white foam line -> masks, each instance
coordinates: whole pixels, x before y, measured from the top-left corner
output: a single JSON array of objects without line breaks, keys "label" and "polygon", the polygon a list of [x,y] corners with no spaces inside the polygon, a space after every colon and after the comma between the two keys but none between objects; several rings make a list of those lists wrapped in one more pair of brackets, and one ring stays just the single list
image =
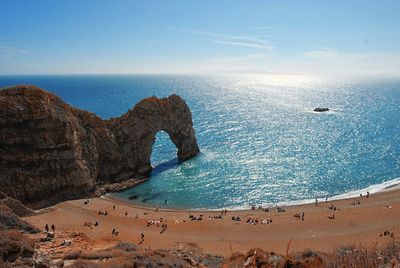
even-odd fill
[{"label": "white foam line", "polygon": [[[372,185],[362,189],[352,191],[342,194],[331,197],[328,197],[328,201],[331,200],[339,200],[357,197],[361,194],[365,195],[368,191],[371,194],[381,192],[383,192],[395,189],[400,188],[400,178],[396,178],[379,184]],[[305,199],[301,200],[298,200],[281,202],[277,203],[266,203],[262,204],[262,208],[270,207],[289,206],[309,204],[314,203],[316,199]],[[248,205],[242,206],[236,206],[220,208],[170,208],[171,209],[195,211],[220,211],[225,208],[230,210],[230,211],[234,210],[238,211],[243,210],[250,210],[252,206]],[[318,197],[320,202],[324,202],[326,197]],[[100,196],[101,198],[108,199],[108,194]],[[121,202],[125,202],[129,203],[129,201],[121,200]],[[131,203],[131,204],[140,206],[140,204],[135,204]],[[259,204],[256,204],[256,209],[258,208]],[[149,208],[153,208],[155,206],[149,206]],[[146,208],[148,206],[142,206]],[[169,208],[163,208],[168,210]]]},{"label": "white foam line", "polygon": [[361,194],[365,195],[368,191],[370,194],[375,193],[388,191],[394,189],[400,185],[400,178],[396,178],[392,180],[391,180],[378,184],[372,185],[362,189],[358,190],[351,191],[343,194],[332,197],[331,200],[347,199],[348,198],[357,197]]},{"label": "white foam line", "polygon": [[[328,197],[328,201],[331,200],[339,200],[357,197],[361,194],[366,195],[367,191],[371,194],[381,192],[383,192],[395,189],[400,188],[400,178],[396,178],[379,184],[372,185],[362,189],[352,191],[331,197]],[[290,206],[308,204],[314,203],[316,199],[304,199],[302,200],[288,201],[276,203],[266,203],[262,204],[262,208],[269,207]],[[251,209],[251,206],[245,205],[247,206],[229,207],[226,209],[235,210],[247,210]],[[325,202],[325,197],[317,197],[320,202]],[[213,210],[222,210],[220,209],[210,209]],[[256,209],[259,207],[256,205]]]}]

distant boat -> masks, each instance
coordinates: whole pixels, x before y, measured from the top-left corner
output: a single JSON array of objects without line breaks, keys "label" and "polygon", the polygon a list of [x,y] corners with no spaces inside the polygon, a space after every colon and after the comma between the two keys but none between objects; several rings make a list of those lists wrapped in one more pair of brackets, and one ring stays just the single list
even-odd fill
[{"label": "distant boat", "polygon": [[324,112],[329,111],[329,108],[324,108],[318,107],[314,109],[314,112]]}]

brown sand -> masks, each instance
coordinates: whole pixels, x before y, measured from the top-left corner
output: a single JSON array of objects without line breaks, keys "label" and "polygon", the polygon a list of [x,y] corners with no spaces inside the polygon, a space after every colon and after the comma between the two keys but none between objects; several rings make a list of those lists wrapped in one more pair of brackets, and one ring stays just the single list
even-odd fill
[{"label": "brown sand", "polygon": [[[325,252],[330,252],[341,246],[353,245],[378,246],[387,242],[389,237],[379,235],[387,230],[394,233],[397,238],[400,234],[400,189],[393,188],[389,191],[373,194],[369,198],[363,197],[333,201],[320,200],[318,206],[311,204],[285,207],[285,212],[278,213],[276,208],[272,208],[269,212],[264,212],[258,209],[254,210],[230,211],[221,219],[210,220],[208,216],[217,216],[220,212],[205,211],[161,210],[138,207],[128,204],[102,198],[90,199],[89,204],[85,205],[83,200],[77,200],[64,202],[44,210],[36,215],[24,218],[30,223],[42,229],[46,223],[50,225],[54,223],[56,227],[56,235],[62,236],[72,232],[83,232],[96,248],[108,247],[119,241],[140,243],[141,232],[145,238],[141,245],[152,249],[173,247],[178,242],[195,242],[207,253],[229,256],[232,252],[240,251],[245,252],[251,248],[257,247],[270,251],[285,254],[288,243],[291,239],[290,252],[294,252],[310,249]],[[259,223],[255,225],[245,223],[248,216],[260,219],[272,218],[273,223],[263,225]],[[146,227],[148,220],[158,220],[162,217],[167,224],[167,230],[160,235],[161,226],[154,225]],[[204,214],[202,221],[190,221],[189,214],[197,216]],[[84,226],[84,221],[94,223],[99,221],[99,226],[91,228]],[[305,211],[304,221],[297,219],[292,215]],[[231,216],[240,216],[243,221],[237,222],[231,220]],[[108,210],[108,216],[98,215],[99,210]],[[329,210],[330,203],[337,207],[337,211]],[[119,232],[118,236],[112,235],[113,227]],[[351,205],[354,200],[359,200],[361,205]],[[327,218],[335,213],[335,219]],[[174,223],[178,220],[186,222]],[[137,213],[139,219],[134,219]],[[113,204],[117,208],[113,211]]]}]

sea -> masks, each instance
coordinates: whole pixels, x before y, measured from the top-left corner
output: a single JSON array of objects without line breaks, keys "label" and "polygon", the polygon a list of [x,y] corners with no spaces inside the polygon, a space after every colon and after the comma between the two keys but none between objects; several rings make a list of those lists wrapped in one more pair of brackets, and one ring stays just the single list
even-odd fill
[{"label": "sea", "polygon": [[[157,133],[151,157],[153,170],[148,180],[134,187],[110,195],[116,198],[139,205],[189,209],[247,208],[253,204],[267,206],[313,202],[316,198],[320,200],[341,198],[379,191],[400,183],[400,79],[380,78],[346,78],[294,75],[259,74],[255,75],[213,76],[199,75],[36,75],[0,76],[0,88],[17,84],[33,84],[58,95],[70,105],[93,112],[104,119],[120,116],[142,99],[150,96],[165,97],[175,93],[183,97],[192,111],[194,127],[201,153],[194,158],[179,164],[176,154],[177,150],[165,132]],[[330,111],[321,113],[312,111],[317,107],[328,107]]]}]

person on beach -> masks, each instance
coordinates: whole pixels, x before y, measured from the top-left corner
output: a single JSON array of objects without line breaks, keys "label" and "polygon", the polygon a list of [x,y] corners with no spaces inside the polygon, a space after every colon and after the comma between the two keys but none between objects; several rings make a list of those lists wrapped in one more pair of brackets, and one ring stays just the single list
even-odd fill
[{"label": "person on beach", "polygon": [[55,231],[55,225],[53,224],[52,223],[51,227],[53,234]]},{"label": "person on beach", "polygon": [[367,196],[365,197],[369,198],[370,193],[371,192],[367,191]]},{"label": "person on beach", "polygon": [[160,235],[161,234],[166,231],[167,227],[167,224],[162,224],[162,230],[160,231]]},{"label": "person on beach", "polygon": [[304,221],[304,217],[305,215],[304,210],[301,214],[301,220]]},{"label": "person on beach", "polygon": [[46,222],[45,229],[48,234],[49,230],[49,227],[47,223]]},{"label": "person on beach", "polygon": [[316,197],[315,202],[315,206],[318,206],[318,199]]}]

